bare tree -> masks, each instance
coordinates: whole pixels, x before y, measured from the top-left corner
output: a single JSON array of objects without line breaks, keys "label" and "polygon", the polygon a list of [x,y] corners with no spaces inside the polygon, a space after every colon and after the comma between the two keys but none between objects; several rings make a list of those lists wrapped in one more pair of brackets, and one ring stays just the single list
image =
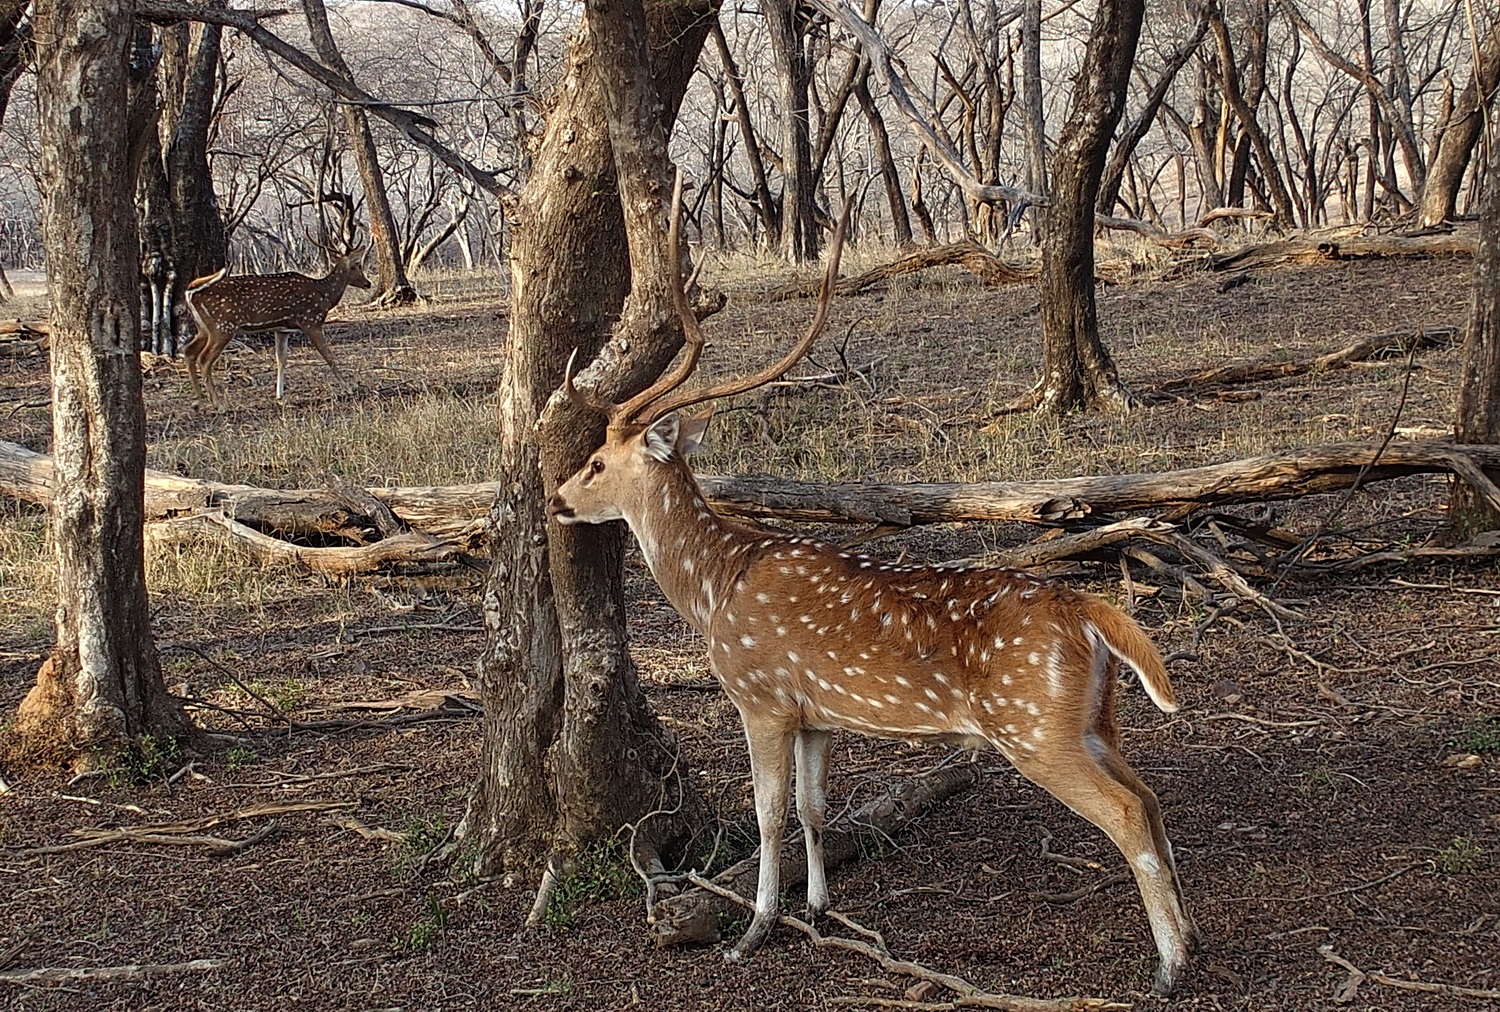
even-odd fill
[{"label": "bare tree", "polygon": [[1458,194],[1474,148],[1484,125],[1487,108],[1500,85],[1500,17],[1496,17],[1489,31],[1474,44],[1473,67],[1468,81],[1437,132],[1435,150],[1421,194],[1418,218],[1419,226],[1433,226],[1454,215]]},{"label": "bare tree", "polygon": [[[1500,443],[1500,143],[1492,143],[1480,216],[1480,236],[1474,263],[1468,326],[1464,346],[1464,361],[1457,400],[1455,441],[1459,443]],[[1454,483],[1450,501],[1449,527],[1460,537],[1500,527],[1500,512],[1473,491],[1477,478],[1500,498],[1500,490],[1494,483],[1500,475],[1481,473],[1467,480]]]},{"label": "bare tree", "polygon": [[796,263],[817,259],[819,246],[815,199],[817,181],[814,177],[809,125],[809,65],[802,43],[808,26],[799,0],[763,0],[762,5],[767,21],[782,103],[782,148],[781,155],[783,184],[780,215],[782,251],[787,260]]},{"label": "bare tree", "polygon": [[1056,413],[1084,409],[1124,410],[1131,401],[1099,336],[1094,288],[1094,210],[1109,144],[1121,116],[1144,13],[1144,0],[1124,0],[1100,5],[1076,82],[1067,120],[1058,139],[1051,169],[1050,203],[1042,224],[1040,293],[1044,373],[1035,388],[1007,408],[1026,411],[1037,406]]},{"label": "bare tree", "polygon": [[[363,109],[351,103],[338,104],[349,136],[350,147],[362,181],[370,222],[370,242],[376,257],[380,278],[376,301],[388,305],[399,305],[414,302],[417,296],[406,275],[405,262],[397,246],[398,235],[368,120]],[[332,36],[323,0],[304,0],[304,7],[313,45],[321,62],[331,71],[350,81],[352,76]]]},{"label": "bare tree", "polygon": [[599,441],[600,419],[554,398],[570,350],[588,359],[603,348],[601,393],[616,397],[648,384],[680,347],[681,334],[665,300],[664,249],[656,233],[663,215],[666,138],[715,13],[708,0],[658,0],[642,13],[638,0],[590,1],[518,207],[512,250],[512,299],[500,414],[504,474],[509,476],[495,507],[494,566],[485,597],[489,637],[479,665],[486,731],[478,783],[460,836],[474,845],[478,869],[531,872],[546,860],[552,882],[570,854],[610,836],[656,809],[665,812],[632,836],[643,863],[701,819],[701,809],[690,779],[670,776],[676,764],[676,745],[647,708],[625,646],[622,570],[625,533],[615,525],[594,529],[548,527],[544,500]]},{"label": "bare tree", "polygon": [[67,754],[78,766],[105,760],[149,735],[175,739],[189,730],[180,708],[164,687],[152,634],[145,578],[143,541],[145,424],[138,345],[137,234],[130,187],[120,183],[133,177],[125,116],[133,16],[128,0],[39,0],[35,12],[45,231],[50,287],[54,481],[53,524],[58,572],[57,644],[17,714],[16,731],[32,748]]}]

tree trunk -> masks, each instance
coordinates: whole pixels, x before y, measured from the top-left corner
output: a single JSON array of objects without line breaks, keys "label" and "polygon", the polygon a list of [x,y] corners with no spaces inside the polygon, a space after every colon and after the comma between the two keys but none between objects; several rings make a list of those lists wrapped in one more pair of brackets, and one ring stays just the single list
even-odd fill
[{"label": "tree trunk", "polygon": [[766,17],[782,103],[782,147],[783,189],[781,203],[781,245],[783,256],[793,264],[817,259],[820,245],[816,221],[814,195],[817,182],[813,177],[808,104],[810,72],[802,45],[806,21],[796,0],[766,0],[762,5]]},{"label": "tree trunk", "polygon": [[171,133],[166,139],[165,163],[172,213],[172,263],[177,275],[171,305],[176,306],[192,279],[214,273],[227,264],[227,239],[209,166],[208,151],[220,58],[222,26],[206,24],[197,27],[198,40],[186,68]]},{"label": "tree trunk", "polygon": [[[345,102],[338,105],[345,122],[350,145],[361,179],[370,218],[370,241],[375,253],[380,279],[376,300],[386,305],[401,305],[416,302],[417,295],[406,275],[404,263],[397,247],[398,236],[376,150],[366,114],[358,105]],[[330,70],[352,82],[352,75],[332,36],[323,0],[305,0],[304,5],[312,43],[320,61]]]},{"label": "tree trunk", "polygon": [[1021,39],[1024,99],[1023,108],[1027,155],[1025,173],[1027,188],[1031,193],[1042,194],[1047,192],[1046,145],[1041,73],[1041,0],[1023,0],[1023,16]]},{"label": "tree trunk", "polygon": [[1051,201],[1042,226],[1040,293],[1044,363],[1042,381],[1025,399],[1028,407],[1038,406],[1057,413],[1080,409],[1123,410],[1129,406],[1129,396],[1118,380],[1112,360],[1099,338],[1094,287],[1094,208],[1110,140],[1121,115],[1144,12],[1144,0],[1123,0],[1100,7],[1075,86],[1069,116],[1060,135],[1052,167]]},{"label": "tree trunk", "polygon": [[[1455,439],[1456,443],[1476,443],[1500,437],[1500,142],[1491,145],[1480,218],[1480,237],[1474,260],[1469,319],[1464,348],[1464,361],[1458,394]],[[1471,482],[1455,482],[1450,502],[1450,529],[1460,538],[1500,526],[1500,515],[1474,492]],[[1487,471],[1491,480],[1500,480],[1500,471]]]},{"label": "tree trunk", "polygon": [[179,738],[189,726],[164,688],[150,625],[142,536],[145,426],[138,347],[137,238],[130,188],[120,182],[132,178],[125,116],[132,17],[128,0],[39,0],[35,12],[44,232],[49,271],[55,492],[52,511],[58,573],[57,644],[17,714],[16,731],[27,746],[65,755],[79,766],[97,763],[150,735]]},{"label": "tree trunk", "polygon": [[854,86],[854,94],[871,131],[876,159],[883,182],[893,227],[893,240],[899,249],[914,245],[910,221],[905,204],[898,171],[891,150],[889,134],[869,88],[869,70],[862,70]]},{"label": "tree trunk", "polygon": [[1455,213],[1457,197],[1475,145],[1484,125],[1486,104],[1500,83],[1500,22],[1497,22],[1478,45],[1478,60],[1468,83],[1461,92],[1446,128],[1441,135],[1420,196],[1418,224],[1422,227],[1437,225]]},{"label": "tree trunk", "polygon": [[25,24],[25,17],[31,0],[0,0],[0,125],[4,120],[10,95],[15,82],[26,67],[25,48],[31,41],[30,27]]},{"label": "tree trunk", "polygon": [[735,105],[735,112],[743,143],[746,160],[751,172],[756,194],[756,210],[767,238],[767,244],[773,248],[780,245],[781,225],[781,211],[769,188],[758,136],[754,126],[744,91],[741,76],[716,17],[711,30],[729,89]]},{"label": "tree trunk", "polygon": [[1127,164],[1140,142],[1149,131],[1179,72],[1197,50],[1207,30],[1207,16],[1200,16],[1191,34],[1169,59],[1147,96],[1140,114],[1124,129],[1111,154],[1102,178],[1096,209],[1100,215],[1111,215],[1119,198],[1119,193]]},{"label": "tree trunk", "polygon": [[[647,13],[651,74],[634,40],[640,6],[622,2],[605,12],[590,3],[517,209],[512,247],[511,321],[500,408],[504,482],[495,509],[494,566],[485,595],[489,640],[480,661],[480,689],[486,712],[482,769],[461,836],[475,847],[477,870],[533,873],[548,856],[565,857],[653,810],[682,804],[677,812],[643,828],[636,844],[659,850],[702,816],[697,796],[684,778],[662,787],[677,761],[675,743],[650,715],[625,649],[622,565],[625,531],[622,525],[558,527],[545,522],[544,499],[600,441],[603,420],[564,407],[547,408],[572,348],[586,361],[601,349],[617,318],[615,361],[631,350],[611,397],[645,384],[671,360],[682,338],[661,307],[634,290],[621,311],[630,283],[622,200],[629,209],[631,266],[660,283],[661,247],[653,255],[637,241],[644,222],[661,222],[666,137],[717,8],[702,0],[657,0]],[[611,147],[609,118],[636,123],[635,149]],[[655,121],[649,138],[640,118]]]}]

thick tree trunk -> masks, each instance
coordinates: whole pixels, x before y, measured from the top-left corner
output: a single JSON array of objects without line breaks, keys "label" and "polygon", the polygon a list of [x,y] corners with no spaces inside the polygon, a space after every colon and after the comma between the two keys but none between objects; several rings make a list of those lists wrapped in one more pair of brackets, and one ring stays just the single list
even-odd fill
[{"label": "thick tree trunk", "polygon": [[31,0],[0,0],[0,125],[3,123],[13,85],[25,68],[24,49],[31,39],[31,32],[24,22]]},{"label": "thick tree trunk", "polygon": [[1474,148],[1485,122],[1485,106],[1500,84],[1500,20],[1478,45],[1478,60],[1467,84],[1459,95],[1450,120],[1441,135],[1420,196],[1418,224],[1423,227],[1437,225],[1454,214],[1458,194]]},{"label": "thick tree trunk", "polygon": [[762,5],[766,17],[782,105],[782,147],[783,189],[781,203],[781,248],[784,257],[793,264],[817,259],[820,248],[814,197],[816,181],[813,176],[808,103],[810,72],[802,44],[807,21],[797,0],[766,0]]},{"label": "thick tree trunk", "polygon": [[[631,265],[650,274],[665,252],[649,253],[636,242],[643,221],[661,222],[666,137],[717,8],[701,0],[659,0],[646,13],[654,75],[632,59],[634,33],[622,36],[641,9],[632,3],[606,12],[589,7],[515,216],[510,333],[500,408],[504,482],[495,511],[494,565],[486,596],[486,624],[491,633],[480,663],[480,688],[486,711],[482,769],[462,835],[474,845],[478,870],[532,873],[545,857],[567,855],[651,811],[683,801],[680,812],[643,827],[637,844],[663,846],[702,812],[685,780],[662,786],[675,762],[675,745],[648,710],[625,649],[622,562],[625,532],[622,526],[550,528],[543,513],[545,497],[598,444],[603,422],[564,407],[547,408],[573,348],[584,361],[598,353],[619,318],[608,359],[630,358],[610,378],[620,388],[601,391],[612,396],[645,384],[671,360],[682,340],[660,303],[633,296],[620,311],[632,279],[625,260],[627,223],[620,202],[629,207]],[[614,150],[605,111],[637,124],[637,150]],[[617,189],[616,161],[627,179]],[[655,121],[649,139],[640,118]]]},{"label": "thick tree trunk", "polygon": [[206,24],[195,27],[198,38],[183,78],[177,112],[168,134],[164,159],[172,213],[173,236],[172,261],[176,276],[171,306],[177,306],[191,279],[214,273],[227,263],[227,240],[208,160],[208,148],[220,59],[222,26]]},{"label": "thick tree trunk", "polygon": [[181,737],[188,725],[164,687],[150,628],[142,536],[145,430],[138,348],[137,237],[130,188],[120,183],[131,178],[125,116],[132,17],[129,4],[113,0],[40,0],[35,11],[44,232],[49,268],[55,490],[52,509],[58,571],[57,644],[17,714],[16,731],[28,746],[63,753],[81,766],[105,759],[146,735]]},{"label": "thick tree trunk", "polygon": [[[359,106],[347,102],[340,105],[351,149],[362,183],[370,220],[370,240],[376,259],[380,280],[376,300],[385,305],[400,305],[415,302],[417,295],[406,275],[405,265],[398,248],[398,236],[367,116]],[[352,82],[352,75],[332,36],[323,0],[303,0],[312,43],[320,61],[330,70]]]},{"label": "thick tree trunk", "polygon": [[[1455,438],[1458,443],[1479,443],[1500,438],[1500,142],[1491,145],[1480,224],[1480,237],[1475,256],[1468,327],[1464,347],[1464,361],[1458,394]],[[1471,482],[1456,482],[1450,502],[1450,527],[1459,538],[1500,526],[1500,514],[1475,493]],[[1500,470],[1488,471],[1491,480],[1500,481]]]},{"label": "thick tree trunk", "polygon": [[1042,380],[1027,398],[1029,405],[1060,413],[1077,409],[1123,410],[1129,406],[1128,394],[1118,380],[1112,360],[1099,338],[1094,287],[1094,210],[1108,146],[1121,115],[1144,12],[1144,0],[1126,0],[1100,7],[1076,84],[1069,115],[1059,138],[1053,164],[1050,203],[1042,227],[1040,293],[1044,364]]}]

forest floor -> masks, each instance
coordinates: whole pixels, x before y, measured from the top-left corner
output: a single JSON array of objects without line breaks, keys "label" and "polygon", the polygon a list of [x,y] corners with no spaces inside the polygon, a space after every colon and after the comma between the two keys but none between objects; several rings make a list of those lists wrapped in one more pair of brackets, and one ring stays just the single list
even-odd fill
[{"label": "forest floor", "polygon": [[[402,726],[289,730],[265,718],[267,704],[303,722],[417,711],[462,691],[481,648],[478,579],[435,585],[378,577],[334,585],[249,563],[228,550],[177,545],[151,552],[154,625],[169,683],[204,725],[244,736],[249,743],[188,762],[167,751],[138,771],[78,779],[6,768],[0,795],[0,1007],[23,1009],[856,1009],[903,1001],[913,981],[781,929],[753,961],[727,966],[716,951],[654,949],[636,880],[601,860],[564,889],[541,929],[522,929],[533,892],[422,860],[462,816],[479,755],[480,721],[463,708]],[[832,874],[833,905],[883,935],[893,953],[1000,993],[1097,996],[1141,1008],[1216,1010],[1419,1009],[1500,1007],[1500,1001],[1352,980],[1329,954],[1389,978],[1497,991],[1500,973],[1500,572],[1492,563],[1399,563],[1336,576],[1292,574],[1273,591],[1307,618],[1282,624],[1248,608],[1211,627],[1192,658],[1170,665],[1183,710],[1165,718],[1132,683],[1120,692],[1126,756],[1158,793],[1205,948],[1171,1003],[1147,994],[1156,957],[1136,889],[1121,883],[1057,905],[1041,897],[1098,884],[1124,863],[1102,835],[988,753],[957,758],[981,766],[980,785],[922,817],[884,852]],[[1338,370],[1255,384],[1241,400],[1199,393],[1116,418],[1004,418],[987,432],[994,406],[1025,390],[1037,373],[1037,295],[1030,285],[986,289],[959,273],[932,273],[838,302],[817,362],[876,363],[869,380],[838,388],[785,388],[722,408],[702,470],[825,479],[1010,479],[1168,469],[1335,440],[1433,437],[1450,431],[1459,352],[1447,349]],[[275,403],[268,342],[232,347],[220,363],[227,413],[195,413],[181,362],[152,362],[145,377],[152,467],[233,482],[305,488],[338,477],[371,484],[452,484],[496,478],[495,393],[505,322],[499,279],[432,275],[427,306],[373,313],[346,302],[329,337],[357,385],[341,391],[307,345],[295,342],[286,401]],[[1442,259],[1337,263],[1261,272],[1228,292],[1209,274],[1101,287],[1100,319],[1123,376],[1141,388],[1224,362],[1301,359],[1389,329],[1464,325],[1470,262]],[[691,777],[721,812],[730,860],[751,845],[748,766],[733,710],[707,680],[702,646],[631,559],[632,645],[652,705],[678,736]],[[42,509],[0,499],[0,713],[14,712],[51,642],[51,570]],[[1329,522],[1320,549],[1428,542],[1443,526],[1447,479],[1415,477],[1249,511],[1301,536]],[[739,262],[710,265],[705,278],[730,290],[731,307],[709,323],[708,371],[742,368],[802,328],[811,304],[765,301],[786,274]],[[893,782],[954,760],[949,750],[837,737],[832,809],[849,812]],[[0,348],[0,438],[48,449],[46,356]],[[181,832],[253,842],[230,853],[113,838],[79,850],[77,830],[193,820],[286,802],[339,803]],[[1037,536],[1022,525],[949,525],[874,542],[876,554],[926,559],[970,556]],[[1188,647],[1202,613],[1172,587],[1136,572],[1137,617],[1167,653]],[[8,981],[18,970],[193,962],[212,962],[131,980]],[[1121,571],[1114,565],[1070,565],[1062,578],[1122,601]],[[1049,851],[1097,863],[1077,868],[1045,857]]]}]

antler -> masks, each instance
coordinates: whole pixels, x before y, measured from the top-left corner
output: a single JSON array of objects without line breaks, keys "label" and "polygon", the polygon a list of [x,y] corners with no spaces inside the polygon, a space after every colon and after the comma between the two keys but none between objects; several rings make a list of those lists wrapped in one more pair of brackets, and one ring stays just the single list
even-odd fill
[{"label": "antler", "polygon": [[[742,393],[778,379],[808,351],[823,331],[837,277],[848,222],[853,204],[852,200],[845,206],[834,235],[814,317],[800,341],[779,361],[748,377],[726,380],[708,387],[663,397],[650,405],[649,411],[637,421],[647,424],[675,411],[697,404]],[[696,340],[701,351],[702,336],[684,294],[678,289],[674,293],[674,302],[686,333],[696,334]],[[686,370],[678,368],[682,378],[662,391],[663,396],[673,390],[691,370],[690,363]],[[690,356],[695,365],[697,354]]]},{"label": "antler", "polygon": [[750,376],[670,396],[695,370],[706,342],[697,319],[687,301],[680,260],[680,231],[682,212],[683,175],[679,167],[676,175],[668,240],[673,305],[683,329],[686,349],[678,365],[647,388],[619,405],[577,389],[574,382],[577,349],[569,357],[563,384],[566,395],[576,404],[604,413],[611,429],[631,423],[648,424],[682,408],[751,390],[779,378],[808,351],[825,327],[853,201],[847,204],[836,228],[814,318],[799,342],[778,362]]}]

